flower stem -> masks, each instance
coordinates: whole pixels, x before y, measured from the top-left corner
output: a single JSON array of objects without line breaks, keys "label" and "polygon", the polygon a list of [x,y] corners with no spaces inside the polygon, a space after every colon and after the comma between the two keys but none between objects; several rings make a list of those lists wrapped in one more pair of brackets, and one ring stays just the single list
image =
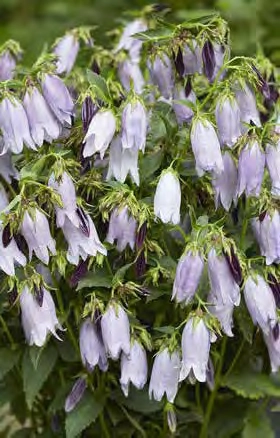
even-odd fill
[{"label": "flower stem", "polygon": [[0,317],[0,321],[3,328],[4,333],[5,332],[8,339],[11,345],[12,349],[16,348],[15,347],[15,343],[14,340],[6,323],[1,314]]},{"label": "flower stem", "polygon": [[222,370],[224,359],[224,357],[226,349],[227,337],[225,336],[222,341],[221,352],[221,354],[219,360],[217,371],[215,378],[215,383],[214,390],[211,392],[206,409],[206,413],[205,414],[203,423],[199,437],[200,438],[207,438],[208,434],[208,428],[214,404],[220,385]]}]

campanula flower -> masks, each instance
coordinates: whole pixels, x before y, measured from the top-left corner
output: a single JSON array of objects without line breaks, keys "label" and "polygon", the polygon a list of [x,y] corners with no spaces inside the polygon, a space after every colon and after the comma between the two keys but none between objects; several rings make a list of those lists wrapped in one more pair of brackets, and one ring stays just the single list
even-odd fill
[{"label": "campanula flower", "polygon": [[125,207],[120,210],[114,209],[110,216],[109,229],[107,234],[106,241],[112,244],[117,240],[117,251],[122,252],[128,244],[133,251],[135,243],[137,223],[133,216],[129,215],[127,207]]},{"label": "campanula flower", "polygon": [[246,144],[244,148],[241,152],[239,157],[238,168],[238,172],[237,195],[240,196],[244,191],[247,196],[259,196],[261,189],[265,165],[265,155],[261,149],[258,141],[253,139]]},{"label": "campanula flower", "polygon": [[138,149],[133,148],[131,149],[123,149],[121,139],[118,135],[113,140],[110,146],[109,160],[109,164],[108,171],[106,179],[109,180],[113,177],[118,181],[124,183],[129,173],[135,184],[139,185],[138,155]]},{"label": "campanula flower", "polygon": [[116,128],[116,120],[114,115],[111,110],[99,110],[93,117],[83,141],[85,145],[83,151],[83,156],[86,157],[91,156],[95,153],[99,151],[101,159],[103,159],[105,152],[113,138]]},{"label": "campanula flower", "polygon": [[222,145],[226,145],[230,147],[234,146],[238,139],[241,135],[240,112],[239,108],[235,99],[228,97],[223,97],[220,99],[218,99],[216,106],[215,115],[218,129],[218,133],[220,141]]},{"label": "campanula flower", "polygon": [[128,395],[130,382],[138,389],[142,389],[147,381],[148,366],[147,363],[147,356],[145,351],[141,344],[137,341],[132,341],[129,356],[122,352],[121,361],[121,375],[120,382],[123,393],[127,397]]},{"label": "campanula flower", "polygon": [[178,351],[168,352],[170,351],[166,348],[159,352],[155,357],[152,370],[149,387],[149,396],[151,400],[152,396],[156,401],[161,401],[165,393],[167,398],[170,403],[174,402],[178,389],[180,369],[180,356]]},{"label": "campanula flower", "polygon": [[72,69],[76,60],[78,54],[79,48],[79,42],[76,36],[71,33],[68,33],[63,37],[59,40],[54,49],[54,53],[57,57],[57,66],[56,73],[59,74],[65,73],[68,74]]},{"label": "campanula flower", "polygon": [[183,255],[179,261],[177,266],[175,278],[173,286],[172,300],[175,299],[177,303],[182,303],[188,304],[193,297],[197,289],[203,270],[204,262],[200,254],[188,250],[187,254]]},{"label": "campanula flower", "polygon": [[177,175],[171,170],[167,170],[162,172],[156,190],[154,200],[154,212],[156,217],[160,218],[163,223],[169,223],[178,224],[180,220],[181,190],[179,181]]},{"label": "campanula flower", "polygon": [[116,303],[111,302],[108,306],[106,310],[101,319],[101,324],[102,336],[106,352],[113,360],[117,360],[122,352],[128,356],[130,355],[130,328],[128,316],[122,306]]},{"label": "campanula flower", "polygon": [[80,352],[83,365],[90,371],[93,371],[94,367],[98,365],[101,371],[107,371],[108,367],[108,363],[104,345],[101,336],[98,332],[96,325],[89,319],[91,318],[86,318],[83,322],[80,328],[79,340]]},{"label": "campanula flower", "polygon": [[223,163],[224,169],[221,173],[217,174],[213,173],[212,178],[212,185],[214,190],[215,198],[215,205],[217,209],[220,203],[228,212],[232,204],[236,202],[236,197],[238,177],[237,169],[233,159],[230,153],[227,150],[222,156]]},{"label": "campanula flower", "polygon": [[58,76],[49,74],[45,74],[42,81],[42,87],[43,95],[46,101],[50,107],[52,111],[60,123],[64,126],[71,126],[72,122],[72,118],[74,115],[74,104],[71,96],[67,88],[62,80]]},{"label": "campanula flower", "polygon": [[136,149],[141,150],[143,153],[145,149],[146,140],[147,120],[146,111],[144,107],[141,102],[137,100],[136,102],[130,102],[125,105],[122,115],[122,131],[121,135],[122,145],[123,149]]}]

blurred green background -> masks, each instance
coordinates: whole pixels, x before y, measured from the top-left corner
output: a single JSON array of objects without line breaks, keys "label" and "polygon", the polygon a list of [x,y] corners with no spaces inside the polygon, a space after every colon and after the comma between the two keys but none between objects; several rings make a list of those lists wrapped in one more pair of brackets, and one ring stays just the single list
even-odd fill
[{"label": "blurred green background", "polygon": [[[82,24],[87,25],[97,24],[99,27],[95,33],[95,39],[99,42],[106,42],[106,32],[115,26],[124,11],[138,9],[155,2],[136,0],[0,0],[0,44],[9,38],[17,39],[25,50],[25,62],[32,62],[41,51],[44,43],[52,44],[55,38],[63,34],[65,30]],[[231,26],[232,48],[233,54],[254,54],[257,47],[262,47],[265,53],[270,56],[274,63],[280,66],[279,28],[280,0],[164,0],[163,4],[170,6],[173,12],[173,18],[178,21],[186,19],[200,12],[204,14],[214,10],[220,11],[224,18],[228,20]]]}]

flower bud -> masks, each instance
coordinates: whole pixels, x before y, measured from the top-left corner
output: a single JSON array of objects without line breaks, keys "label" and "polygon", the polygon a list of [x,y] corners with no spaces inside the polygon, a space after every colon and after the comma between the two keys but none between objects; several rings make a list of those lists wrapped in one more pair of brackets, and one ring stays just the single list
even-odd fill
[{"label": "flower bud", "polygon": [[194,253],[188,250],[187,254],[182,256],[177,266],[175,279],[174,281],[173,288],[172,301],[175,297],[176,302],[180,303],[184,302],[185,305],[189,303],[193,297],[195,293],[197,288],[203,271],[204,263],[203,259],[199,253]]},{"label": "flower bud", "polygon": [[259,196],[261,189],[264,171],[265,163],[265,156],[260,147],[258,141],[254,140],[246,144],[239,157],[238,168],[238,182],[237,195],[240,196],[244,191],[247,196]]},{"label": "flower bud", "polygon": [[136,230],[137,224],[135,219],[131,216],[129,216],[127,207],[125,207],[120,210],[114,209],[110,217],[109,228],[107,236],[106,241],[112,244],[117,240],[117,249],[120,253],[125,249],[128,244],[133,251],[135,244]]},{"label": "flower bud", "polygon": [[107,371],[108,367],[108,363],[104,345],[101,337],[99,333],[95,324],[89,318],[85,319],[80,328],[79,342],[80,348],[81,357],[83,365],[88,369],[88,371],[92,372],[95,366],[98,365],[101,371]]},{"label": "flower bud", "polygon": [[245,283],[244,294],[245,300],[248,310],[255,325],[259,325],[265,335],[268,335],[270,331],[275,325],[277,321],[276,306],[274,297],[271,289],[265,281],[263,277],[258,274],[255,279],[251,276],[248,277]]},{"label": "flower bud", "polygon": [[106,352],[113,360],[117,360],[122,352],[128,356],[130,355],[130,329],[129,320],[126,313],[123,308],[123,307],[116,303],[111,302],[108,306],[105,312],[102,317],[101,324],[102,336]]},{"label": "flower bud", "polygon": [[86,133],[88,129],[90,123],[92,119],[97,112],[98,110],[98,106],[94,104],[90,96],[86,96],[82,104],[82,108],[81,113],[82,120],[84,133]]},{"label": "flower bud", "polygon": [[168,409],[167,414],[167,421],[168,427],[171,433],[174,434],[176,432],[177,426],[177,422],[176,413],[174,409]]},{"label": "flower bud", "polygon": [[269,171],[270,176],[272,184],[271,193],[276,196],[280,196],[280,140],[279,140],[276,145],[268,144],[266,146],[266,164]]},{"label": "flower bud", "polygon": [[196,165],[196,169],[198,176],[202,176],[205,171],[213,171],[217,174],[219,174],[224,170],[224,166],[219,142],[217,135],[213,126],[208,120],[204,119],[199,119],[197,118],[192,121],[191,132],[191,143],[193,152],[195,157]]},{"label": "flower bud", "polygon": [[136,341],[134,341],[131,346],[130,352],[129,356],[123,353],[121,357],[121,375],[120,382],[123,393],[127,397],[128,395],[130,382],[138,389],[142,389],[147,381],[147,374],[148,370],[146,353],[143,347]]},{"label": "flower bud", "polygon": [[165,393],[169,402],[172,403],[174,402],[178,389],[179,378],[180,368],[180,358],[178,350],[170,353],[167,348],[159,352],[155,357],[152,370],[149,387],[149,396],[151,400],[152,397],[157,401],[161,401]]},{"label": "flower bud", "polygon": [[211,81],[213,77],[216,64],[215,54],[213,45],[211,41],[207,40],[204,45],[202,49],[202,57],[204,69],[204,73],[208,79],[210,81]]},{"label": "flower bud", "polygon": [[76,381],[72,388],[70,393],[67,397],[65,401],[65,412],[68,413],[72,411],[81,400],[83,396],[87,386],[86,380],[81,377],[76,380]]},{"label": "flower bud", "polygon": [[202,318],[196,318],[192,317],[187,322],[183,331],[182,338],[182,367],[180,373],[180,381],[185,380],[191,371],[193,372],[195,378],[200,382],[206,382],[206,375],[208,364],[210,348],[210,333]]},{"label": "flower bud", "polygon": [[57,57],[57,66],[56,73],[59,74],[65,73],[68,74],[72,69],[76,60],[79,49],[79,41],[72,33],[67,34],[59,40],[54,49],[54,53]]},{"label": "flower bud", "polygon": [[156,217],[160,218],[163,223],[169,223],[178,224],[180,220],[181,190],[179,181],[177,175],[173,171],[168,169],[168,170],[162,172],[156,189],[154,200],[154,212]]},{"label": "flower bud", "polygon": [[91,121],[87,132],[84,138],[83,143],[85,144],[83,152],[84,157],[92,156],[94,153],[99,152],[101,159],[103,159],[105,152],[113,138],[116,128],[116,121],[114,116],[111,110],[99,110],[93,117]]},{"label": "flower bud", "polygon": [[222,145],[226,145],[232,147],[237,141],[241,134],[240,115],[240,111],[236,101],[234,98],[224,97],[217,101],[216,107],[215,114],[218,130],[219,138]]},{"label": "flower bud", "polygon": [[42,85],[43,96],[47,102],[55,116],[62,125],[66,125],[71,126],[72,122],[71,118],[73,117],[74,113],[74,104],[69,92],[63,81],[59,77],[55,75],[45,74],[43,78]]}]

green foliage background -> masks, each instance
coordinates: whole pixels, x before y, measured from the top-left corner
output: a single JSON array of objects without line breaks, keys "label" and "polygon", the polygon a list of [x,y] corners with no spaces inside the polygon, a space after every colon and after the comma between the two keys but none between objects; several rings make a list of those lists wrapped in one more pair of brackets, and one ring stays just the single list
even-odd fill
[{"label": "green foliage background", "polygon": [[[120,20],[123,13],[153,3],[145,0],[0,0],[0,44],[10,38],[19,40],[25,50],[25,62],[32,62],[40,52],[45,43],[50,44],[67,29],[81,25],[98,25],[94,36],[99,43],[111,37],[105,33],[114,27],[115,23]],[[280,2],[276,0],[267,1],[263,0],[166,0],[162,3],[172,8],[173,18],[183,20],[195,15],[215,10],[220,11],[229,24],[232,31],[232,45],[233,53],[246,55],[254,53],[259,44],[278,66],[280,64],[279,33],[278,23],[280,12]]]}]

